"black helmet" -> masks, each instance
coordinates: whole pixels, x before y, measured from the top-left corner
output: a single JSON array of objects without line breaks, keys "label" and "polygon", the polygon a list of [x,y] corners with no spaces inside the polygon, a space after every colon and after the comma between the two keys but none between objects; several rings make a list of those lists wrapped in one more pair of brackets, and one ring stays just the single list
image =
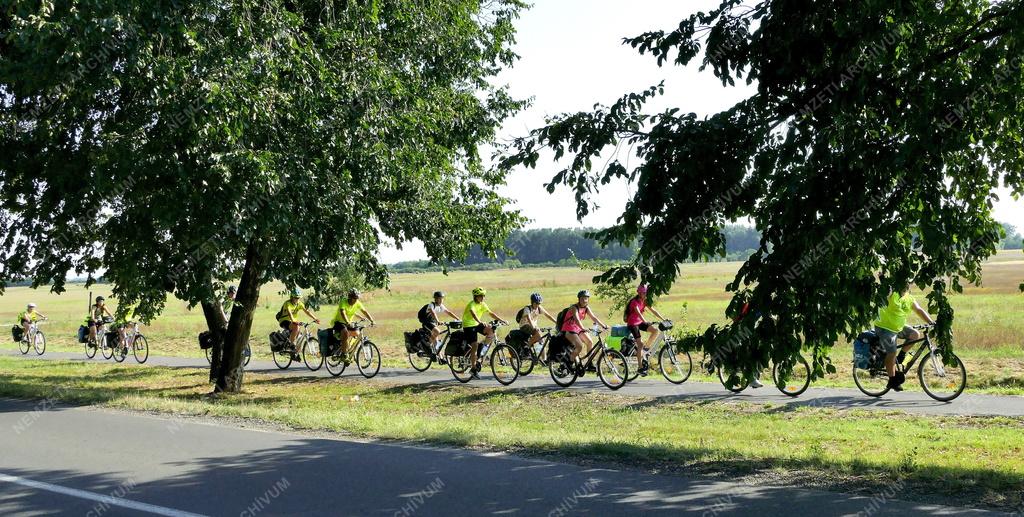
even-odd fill
[{"label": "black helmet", "polygon": [[445,293],[442,291],[436,291],[433,293],[433,297],[436,298],[441,298],[445,297]]},{"label": "black helmet", "polygon": [[353,288],[348,291],[348,297],[353,298],[358,298],[361,294],[359,290]]},{"label": "black helmet", "polygon": [[103,301],[105,301],[105,298],[102,296],[97,296],[95,299],[95,300],[97,303]]},{"label": "black helmet", "polygon": [[542,295],[536,292],[531,294],[530,299],[531,299],[531,303],[542,303],[543,299]]},{"label": "black helmet", "polygon": [[578,292],[578,298],[587,298],[591,297],[591,292],[588,290],[582,290]]},{"label": "black helmet", "polygon": [[232,285],[231,285],[227,288],[227,292],[230,294],[231,293],[235,293],[237,290],[236,286]]}]

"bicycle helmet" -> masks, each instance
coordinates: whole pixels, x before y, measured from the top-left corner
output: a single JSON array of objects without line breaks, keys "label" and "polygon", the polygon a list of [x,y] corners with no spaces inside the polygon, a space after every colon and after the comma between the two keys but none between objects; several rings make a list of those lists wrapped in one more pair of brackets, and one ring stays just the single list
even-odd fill
[{"label": "bicycle helmet", "polygon": [[37,306],[35,303],[31,302],[27,304],[27,308],[29,309],[36,308]]},{"label": "bicycle helmet", "polygon": [[297,288],[293,288],[289,291],[290,297],[295,298],[297,298],[301,296],[301,289]]},{"label": "bicycle helmet", "polygon": [[531,299],[531,303],[542,303],[543,299],[542,295],[539,293],[532,293],[530,299]]},{"label": "bicycle helmet", "polygon": [[582,290],[578,292],[578,298],[587,298],[591,297],[591,292],[588,290]]},{"label": "bicycle helmet", "polygon": [[347,295],[351,298],[358,298],[361,294],[359,290],[353,288],[348,291]]},{"label": "bicycle helmet", "polygon": [[95,299],[95,300],[97,303],[103,301],[105,301],[105,298],[102,296],[97,296]]},{"label": "bicycle helmet", "polygon": [[472,293],[474,297],[477,296],[484,296],[486,295],[486,291],[485,289],[481,287],[476,287],[478,288],[473,289]]},{"label": "bicycle helmet", "polygon": [[637,290],[637,294],[640,295],[645,295],[648,291],[648,285],[645,283],[643,283],[638,286]]},{"label": "bicycle helmet", "polygon": [[433,297],[436,298],[441,298],[445,297],[445,293],[442,291],[436,291],[433,293]]},{"label": "bicycle helmet", "polygon": [[232,285],[228,287],[227,292],[230,294],[236,293],[237,291],[237,290],[236,286]]}]

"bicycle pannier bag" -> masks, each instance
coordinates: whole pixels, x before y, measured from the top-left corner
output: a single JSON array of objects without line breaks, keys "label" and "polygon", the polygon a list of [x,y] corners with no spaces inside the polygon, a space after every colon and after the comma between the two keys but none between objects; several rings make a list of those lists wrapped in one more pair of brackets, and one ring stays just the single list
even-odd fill
[{"label": "bicycle pannier bag", "polygon": [[20,326],[13,326],[11,330],[12,330],[12,338],[15,342],[19,342],[22,340],[24,332],[23,328]]},{"label": "bicycle pannier bag", "polygon": [[866,331],[857,336],[853,343],[855,367],[859,369],[867,369],[871,367],[873,351],[878,342],[878,335],[873,331]]},{"label": "bicycle pannier bag", "polygon": [[83,344],[88,342],[88,327],[84,326],[79,326],[77,336],[78,342]]}]

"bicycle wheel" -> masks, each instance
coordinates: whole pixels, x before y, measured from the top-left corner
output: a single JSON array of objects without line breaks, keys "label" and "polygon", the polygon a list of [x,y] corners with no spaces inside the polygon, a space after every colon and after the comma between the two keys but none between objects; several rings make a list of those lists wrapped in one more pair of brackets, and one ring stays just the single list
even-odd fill
[{"label": "bicycle wheel", "polygon": [[629,364],[625,356],[618,351],[608,349],[598,359],[597,372],[600,379],[605,386],[612,390],[617,390],[624,386],[630,377]]},{"label": "bicycle wheel", "polygon": [[628,356],[619,352],[622,355],[627,366],[628,378],[625,380],[630,383],[638,378],[641,364],[635,354],[635,349]]},{"label": "bicycle wheel", "polygon": [[518,376],[525,376],[530,374],[533,370],[538,362],[538,359],[535,354],[533,349],[530,347],[524,347],[521,354],[517,353],[519,358]]},{"label": "bicycle wheel", "polygon": [[373,343],[367,340],[359,345],[355,353],[355,363],[360,373],[367,379],[372,378],[379,372],[381,365],[381,358],[379,348]]},{"label": "bicycle wheel", "polygon": [[553,381],[558,385],[562,387],[570,387],[577,380],[578,372],[574,366],[563,360],[558,359],[549,361],[548,366],[550,375]]},{"label": "bicycle wheel", "polygon": [[777,388],[785,395],[792,397],[797,397],[805,392],[809,386],[811,378],[811,371],[809,365],[803,356],[799,356],[795,363],[789,362],[788,361],[781,364],[777,363],[773,365],[772,374],[772,378]]},{"label": "bicycle wheel", "polygon": [[100,350],[101,348],[101,353],[104,359],[111,359],[114,354],[113,348],[105,334],[100,337],[98,332],[98,338],[101,343]]},{"label": "bicycle wheel", "polygon": [[113,353],[113,357],[115,361],[119,363],[124,361],[127,356],[128,351],[126,347],[119,341],[115,347]]},{"label": "bicycle wheel", "polygon": [[966,389],[967,376],[965,366],[958,356],[953,354],[953,365],[944,365],[941,355],[937,355],[934,351],[930,351],[923,359],[918,368],[918,378],[923,389],[932,398],[939,401],[948,402],[958,397]]},{"label": "bicycle wheel", "polygon": [[320,353],[320,346],[318,340],[315,338],[310,338],[304,342],[301,351],[302,360],[309,370],[314,372],[318,370],[323,366],[324,360],[323,356]]},{"label": "bicycle wheel", "polygon": [[35,336],[34,345],[35,352],[40,356],[44,354],[46,347],[46,342],[44,333],[41,331],[37,331]]},{"label": "bicycle wheel", "polygon": [[343,373],[347,367],[348,363],[342,360],[339,352],[331,355],[325,358],[326,369],[332,376],[337,377]]},{"label": "bicycle wheel", "polygon": [[890,389],[888,385],[889,378],[887,373],[884,369],[872,368],[860,369],[854,364],[852,373],[856,386],[866,395],[873,397],[880,397],[886,394]]},{"label": "bicycle wheel", "polygon": [[25,334],[19,342],[19,348],[22,354],[24,355],[28,353],[30,349],[29,337]]},{"label": "bicycle wheel", "polygon": [[273,360],[279,369],[287,369],[291,364],[293,360],[292,353],[293,352],[289,349],[278,351],[273,351]]},{"label": "bicycle wheel", "polygon": [[660,371],[665,379],[674,384],[680,384],[687,381],[692,372],[692,360],[689,352],[676,350],[674,346],[665,345],[659,353],[658,358]]},{"label": "bicycle wheel", "polygon": [[145,363],[148,359],[149,354],[148,341],[143,335],[140,334],[135,337],[133,347],[133,354],[136,360],[140,364]]},{"label": "bicycle wheel", "polygon": [[419,351],[415,352],[408,352],[408,360],[413,369],[419,372],[423,372],[430,368],[433,361],[433,357],[428,352]]},{"label": "bicycle wheel", "polygon": [[518,378],[521,361],[517,352],[510,346],[506,344],[499,344],[491,354],[490,363],[492,373],[497,381],[501,384],[506,386],[512,384]]},{"label": "bicycle wheel", "polygon": [[731,392],[735,393],[739,393],[745,390],[749,384],[749,380],[744,379],[742,375],[738,373],[731,373],[725,372],[720,366],[717,371],[720,381],[725,388]]},{"label": "bicycle wheel", "polygon": [[448,361],[449,367],[455,379],[462,383],[468,383],[472,378],[472,362],[468,351],[465,355],[457,356],[448,356]]},{"label": "bicycle wheel", "polygon": [[251,345],[247,342],[244,347],[243,354],[243,361],[242,363],[243,367],[248,365],[251,359],[252,354],[251,349]]},{"label": "bicycle wheel", "polygon": [[87,358],[91,359],[95,357],[97,349],[95,342],[91,341],[87,341],[84,345]]}]

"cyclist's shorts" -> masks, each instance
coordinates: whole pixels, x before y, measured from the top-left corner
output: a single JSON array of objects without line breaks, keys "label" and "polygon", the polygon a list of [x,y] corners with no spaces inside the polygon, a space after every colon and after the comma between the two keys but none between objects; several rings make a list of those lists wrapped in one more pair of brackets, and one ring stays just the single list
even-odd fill
[{"label": "cyclist's shorts", "polygon": [[641,331],[647,331],[651,326],[651,324],[647,322],[644,322],[638,325],[628,325],[628,330],[632,336],[636,339],[641,339]]},{"label": "cyclist's shorts", "polygon": [[285,330],[289,330],[291,321],[290,322],[286,320],[284,321],[280,321],[279,324],[280,328],[284,329]]},{"label": "cyclist's shorts", "polygon": [[896,353],[898,348],[897,343],[897,339],[908,339],[913,332],[913,328],[910,326],[905,326],[903,330],[898,333],[879,327],[875,327],[875,331],[878,336],[880,345],[885,353]]},{"label": "cyclist's shorts", "polygon": [[485,334],[485,325],[480,324],[476,326],[464,329],[463,328],[464,335],[466,342],[471,344],[477,342],[479,338],[479,336]]}]

